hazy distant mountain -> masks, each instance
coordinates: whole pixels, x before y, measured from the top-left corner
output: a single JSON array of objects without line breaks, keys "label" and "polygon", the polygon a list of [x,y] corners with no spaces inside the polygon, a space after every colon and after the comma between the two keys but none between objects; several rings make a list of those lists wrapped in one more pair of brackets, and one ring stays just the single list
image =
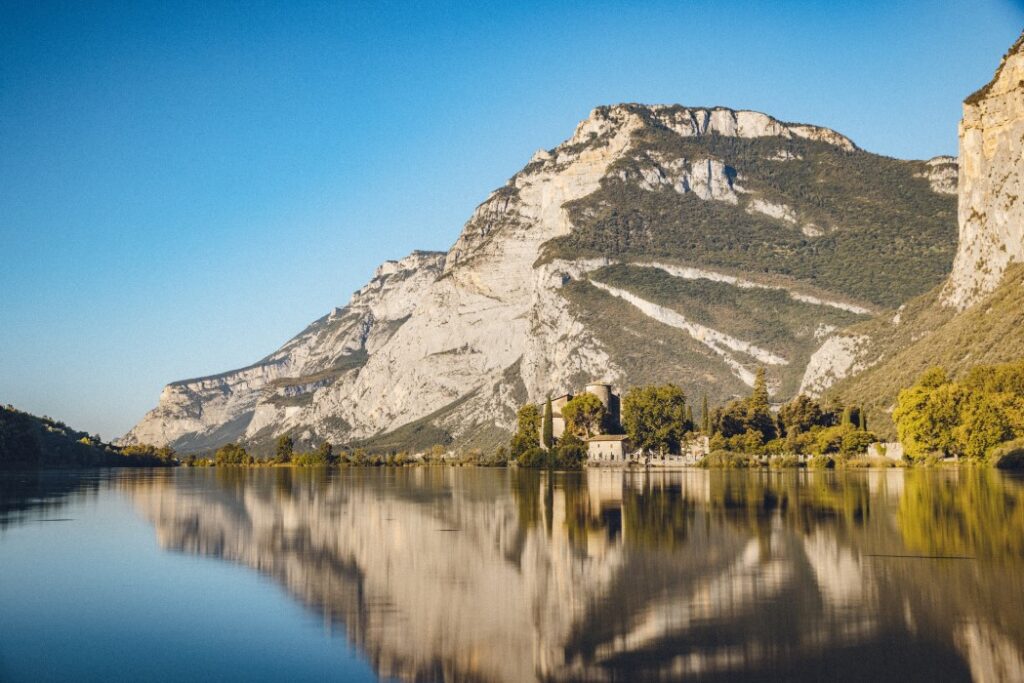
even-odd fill
[{"label": "hazy distant mountain", "polygon": [[383,265],[347,305],[318,320],[276,352],[247,368],[167,385],[157,405],[124,439],[197,450],[240,438],[260,445],[286,429],[305,441],[362,442],[381,447],[424,447],[436,442],[487,446],[504,437],[519,403],[578,387],[587,379],[602,379],[620,386],[673,380],[695,397],[706,391],[712,404],[748,390],[757,367],[766,365],[777,399],[793,396],[803,381],[809,358],[835,331],[891,310],[941,283],[950,271],[956,246],[956,160],[904,161],[870,154],[829,128],[785,123],[753,111],[627,104],[597,108],[558,148],[538,151],[526,166],[478,207],[448,253],[417,253]]}]

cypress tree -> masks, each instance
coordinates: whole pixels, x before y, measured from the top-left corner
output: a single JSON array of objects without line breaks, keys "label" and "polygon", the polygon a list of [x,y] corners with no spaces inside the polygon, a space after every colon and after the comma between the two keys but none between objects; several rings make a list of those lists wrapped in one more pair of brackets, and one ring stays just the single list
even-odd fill
[{"label": "cypress tree", "polygon": [[687,431],[691,431],[694,429],[695,423],[694,423],[692,407],[688,404],[686,407],[686,413],[685,411],[687,425],[686,426]]},{"label": "cypress tree", "polygon": [[867,420],[866,413],[862,405],[859,409],[859,424],[858,426],[861,431],[867,431]]},{"label": "cypress tree", "polygon": [[752,415],[763,414],[769,412],[769,397],[764,367],[759,367],[757,371],[748,411]]},{"label": "cypress tree", "polygon": [[549,395],[546,401],[545,406],[545,410],[543,420],[543,430],[542,439],[544,447],[549,450],[553,447],[554,440],[553,433],[553,413],[551,400]]},{"label": "cypress tree", "polygon": [[771,412],[765,371],[763,367],[759,367],[756,375],[752,393],[747,403],[746,420],[746,428],[761,432],[765,441],[775,438],[776,432],[775,419]]},{"label": "cypress tree", "polygon": [[846,407],[843,411],[841,420],[841,424],[844,426],[853,424],[852,413],[852,407]]},{"label": "cypress tree", "polygon": [[711,427],[711,422],[708,404],[707,394],[705,392],[702,396],[702,432],[706,435],[710,435]]}]

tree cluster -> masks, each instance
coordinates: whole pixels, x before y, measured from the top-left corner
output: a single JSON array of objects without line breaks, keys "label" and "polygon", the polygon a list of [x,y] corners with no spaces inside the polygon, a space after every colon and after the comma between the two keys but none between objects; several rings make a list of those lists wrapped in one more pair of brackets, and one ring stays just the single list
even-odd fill
[{"label": "tree cluster", "polygon": [[713,411],[711,418],[712,449],[753,454],[799,454],[825,456],[851,456],[863,454],[877,438],[868,430],[866,414],[861,408],[836,406],[826,409],[818,402],[802,394],[781,407],[777,415],[772,413],[765,375],[762,368],[757,374],[750,397],[735,400]]},{"label": "tree cluster", "polygon": [[[542,416],[541,407],[536,404],[528,403],[521,407],[517,415],[517,427],[507,452],[502,451],[499,460],[514,461],[522,467],[537,468],[576,469],[583,465],[587,458],[587,446],[580,436],[588,436],[593,433],[599,433],[599,427],[605,419],[604,407],[600,400],[589,394],[583,394],[567,402],[563,409],[562,414],[566,421],[566,430],[562,437],[556,441],[553,435],[553,414],[550,398],[546,401]],[[594,400],[601,409],[595,409]]]},{"label": "tree cluster", "polygon": [[692,411],[688,405],[685,393],[677,386],[673,384],[639,387],[630,390],[622,400],[622,421],[626,434],[636,447],[661,454],[678,453],[687,433],[693,431]]},{"label": "tree cluster", "polygon": [[899,438],[908,457],[917,461],[932,457],[962,457],[972,459],[987,459],[999,444],[1024,436],[1024,360],[1013,363],[975,366],[962,380],[952,381],[941,367],[932,368],[923,373],[914,385],[900,392],[893,416]]},{"label": "tree cluster", "polygon": [[120,447],[103,442],[99,435],[91,435],[85,432],[75,430],[62,422],[46,417],[38,417],[9,406],[0,407],[0,468],[131,467],[173,466],[177,464],[176,453],[170,448],[142,444]]}]

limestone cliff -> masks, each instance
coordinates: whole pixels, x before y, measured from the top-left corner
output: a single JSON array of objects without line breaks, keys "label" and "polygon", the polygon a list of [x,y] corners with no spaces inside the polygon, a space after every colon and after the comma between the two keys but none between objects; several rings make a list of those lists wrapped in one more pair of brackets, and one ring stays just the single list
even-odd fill
[{"label": "limestone cliff", "polygon": [[996,288],[1009,264],[1024,261],[1024,95],[1024,34],[1003,58],[992,81],[965,100],[960,128],[959,247],[951,275],[942,295],[943,304],[962,310]]},{"label": "limestone cliff", "polygon": [[[951,274],[942,286],[903,305],[894,314],[859,323],[830,337],[812,357],[801,388],[809,393],[828,391],[866,403],[876,431],[893,433],[889,417],[900,389],[911,384],[927,368],[939,365],[955,376],[978,364],[1007,362],[1024,356],[1024,203],[1020,200],[1024,190],[1024,34],[1003,58],[992,82],[965,99],[961,124],[958,197],[959,243]],[[940,187],[946,182],[939,171],[948,164],[938,160],[929,161],[928,179]]]},{"label": "limestone cliff", "polygon": [[[478,207],[447,254],[419,253],[384,265],[352,299],[258,363],[236,371],[167,385],[157,406],[124,438],[196,451],[237,439],[264,446],[286,430],[302,441],[421,448],[434,443],[489,446],[504,438],[518,405],[598,378],[623,386],[649,381],[678,381],[693,395],[705,390],[713,402],[747,390],[757,366],[767,364],[779,395],[795,392],[808,357],[824,335],[933,286],[949,270],[954,236],[952,200],[932,186],[926,162],[905,162],[866,153],[837,132],[814,126],[784,123],[758,112],[630,104],[596,108],[565,143],[536,153],[527,165]],[[876,268],[870,282],[863,274],[874,252],[864,245],[900,230],[911,231],[899,239],[898,261]]]}]

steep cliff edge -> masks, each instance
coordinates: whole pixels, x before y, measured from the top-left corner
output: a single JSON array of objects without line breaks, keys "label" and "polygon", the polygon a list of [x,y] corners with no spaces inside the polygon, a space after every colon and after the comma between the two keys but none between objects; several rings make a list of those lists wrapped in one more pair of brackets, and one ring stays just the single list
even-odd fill
[{"label": "steep cliff edge", "polygon": [[535,153],[529,163],[478,207],[447,254],[417,254],[384,266],[347,306],[318,321],[271,356],[242,370],[167,385],[159,403],[124,439],[169,444],[183,450],[202,450],[237,438],[262,447],[286,430],[302,441],[422,448],[434,443],[486,446],[503,439],[519,404],[599,378],[624,386],[651,381],[676,381],[694,396],[706,391],[713,403],[747,390],[757,366],[767,363],[778,397],[795,393],[809,356],[826,335],[933,287],[947,274],[955,245],[954,199],[936,187],[929,162],[890,159],[865,152],[837,132],[814,126],[784,123],[758,112],[630,104],[596,108],[564,144]]},{"label": "steep cliff edge", "polygon": [[1003,58],[992,81],[965,100],[960,128],[959,247],[950,278],[942,293],[942,303],[962,310],[996,288],[1009,264],[1024,261],[1024,112],[1024,34]]},{"label": "steep cliff edge", "polygon": [[802,389],[812,393],[826,391],[867,404],[876,432],[894,431],[889,417],[898,393],[928,367],[940,365],[956,376],[976,364],[1006,362],[1024,357],[1024,239],[1024,73],[1024,33],[1003,59],[992,81],[965,100],[960,128],[959,218],[959,243],[953,269],[945,284],[912,301],[892,315],[860,323],[832,337],[812,358]]}]

